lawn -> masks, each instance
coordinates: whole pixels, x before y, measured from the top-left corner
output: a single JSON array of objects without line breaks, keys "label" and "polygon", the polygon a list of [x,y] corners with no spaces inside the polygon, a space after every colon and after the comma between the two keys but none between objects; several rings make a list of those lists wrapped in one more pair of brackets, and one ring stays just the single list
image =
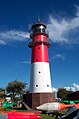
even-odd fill
[{"label": "lawn", "polygon": [[56,119],[52,116],[50,116],[45,114],[41,114],[42,118],[43,119]]}]

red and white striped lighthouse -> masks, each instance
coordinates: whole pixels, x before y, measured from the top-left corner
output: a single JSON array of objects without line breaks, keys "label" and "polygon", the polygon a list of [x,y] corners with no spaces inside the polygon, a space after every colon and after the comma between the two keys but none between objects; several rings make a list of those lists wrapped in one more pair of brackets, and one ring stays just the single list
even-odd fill
[{"label": "red and white striped lighthouse", "polygon": [[32,49],[32,53],[31,64],[31,72],[30,87],[30,92],[33,93],[43,93],[41,92],[45,93],[50,92],[50,93],[52,92],[51,83],[50,70],[49,65],[48,52],[48,48],[50,45],[49,41],[48,40],[48,34],[46,32],[46,26],[42,23],[39,21],[37,23],[32,26],[32,32],[30,36],[32,38],[32,42],[29,43],[29,47],[33,48]]},{"label": "red and white striped lighthouse", "polygon": [[[44,94],[40,97],[43,97],[39,100],[41,100],[41,103],[48,102],[50,102],[50,99],[47,99],[47,101],[44,101],[44,99],[43,100],[42,102],[42,98],[47,98],[51,98],[50,94],[53,94],[52,90],[51,81],[50,70],[49,65],[48,50],[48,49],[50,45],[48,38],[48,35],[46,31],[46,25],[40,22],[40,20],[38,20],[37,23],[33,24],[31,28],[32,32],[31,31],[30,38],[32,39],[30,43],[27,45],[31,48],[32,48],[31,66],[30,82],[30,93],[34,94],[32,95],[36,94],[34,95],[39,94],[37,95],[41,94],[39,95]],[[38,96],[35,96],[35,100],[36,98]],[[34,98],[33,99],[34,101]]]}]

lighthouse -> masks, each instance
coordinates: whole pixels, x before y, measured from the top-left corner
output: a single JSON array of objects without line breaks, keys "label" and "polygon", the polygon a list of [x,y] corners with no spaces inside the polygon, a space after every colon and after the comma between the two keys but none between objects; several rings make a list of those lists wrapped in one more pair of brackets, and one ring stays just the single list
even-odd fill
[{"label": "lighthouse", "polygon": [[[52,102],[55,101],[54,93],[52,91],[51,79],[50,70],[49,64],[48,49],[50,47],[50,43],[48,37],[47,30],[46,32],[47,28],[46,25],[39,20],[34,24],[33,24],[31,28],[31,32],[30,36],[31,40],[28,45],[32,50],[31,59],[31,64],[30,81],[30,94],[28,95],[31,95],[26,97],[28,98],[29,97],[31,100],[31,102],[27,104],[30,106],[31,104],[31,107],[35,109],[36,107],[40,105],[48,102]],[[29,98],[27,102],[26,100],[26,103],[29,102]]]},{"label": "lighthouse", "polygon": [[31,70],[30,83],[30,93],[52,93],[51,78],[50,73],[49,62],[48,53],[48,49],[50,45],[49,41],[48,40],[48,34],[46,32],[46,26],[42,23],[39,21],[36,24],[32,25],[32,29],[31,27],[32,33],[30,34],[30,38],[33,40],[29,43],[29,47],[32,48],[31,66]]}]

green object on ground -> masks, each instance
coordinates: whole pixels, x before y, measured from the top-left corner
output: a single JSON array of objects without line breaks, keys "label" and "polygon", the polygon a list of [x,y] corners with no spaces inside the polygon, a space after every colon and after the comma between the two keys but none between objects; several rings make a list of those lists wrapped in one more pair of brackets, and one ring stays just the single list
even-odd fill
[{"label": "green object on ground", "polygon": [[67,104],[79,103],[79,100],[70,100],[62,99],[61,102]]},{"label": "green object on ground", "polygon": [[13,106],[13,102],[9,103],[5,102],[2,102],[2,105],[4,109],[8,108]]},{"label": "green object on ground", "polygon": [[6,102],[2,102],[2,105],[4,109],[7,108],[7,103]]}]

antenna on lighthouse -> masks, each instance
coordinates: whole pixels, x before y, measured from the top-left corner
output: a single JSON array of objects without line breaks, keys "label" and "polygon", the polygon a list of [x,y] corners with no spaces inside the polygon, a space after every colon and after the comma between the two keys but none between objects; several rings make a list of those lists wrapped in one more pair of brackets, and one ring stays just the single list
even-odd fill
[{"label": "antenna on lighthouse", "polygon": [[37,22],[39,23],[40,22],[39,11],[38,13]]}]

